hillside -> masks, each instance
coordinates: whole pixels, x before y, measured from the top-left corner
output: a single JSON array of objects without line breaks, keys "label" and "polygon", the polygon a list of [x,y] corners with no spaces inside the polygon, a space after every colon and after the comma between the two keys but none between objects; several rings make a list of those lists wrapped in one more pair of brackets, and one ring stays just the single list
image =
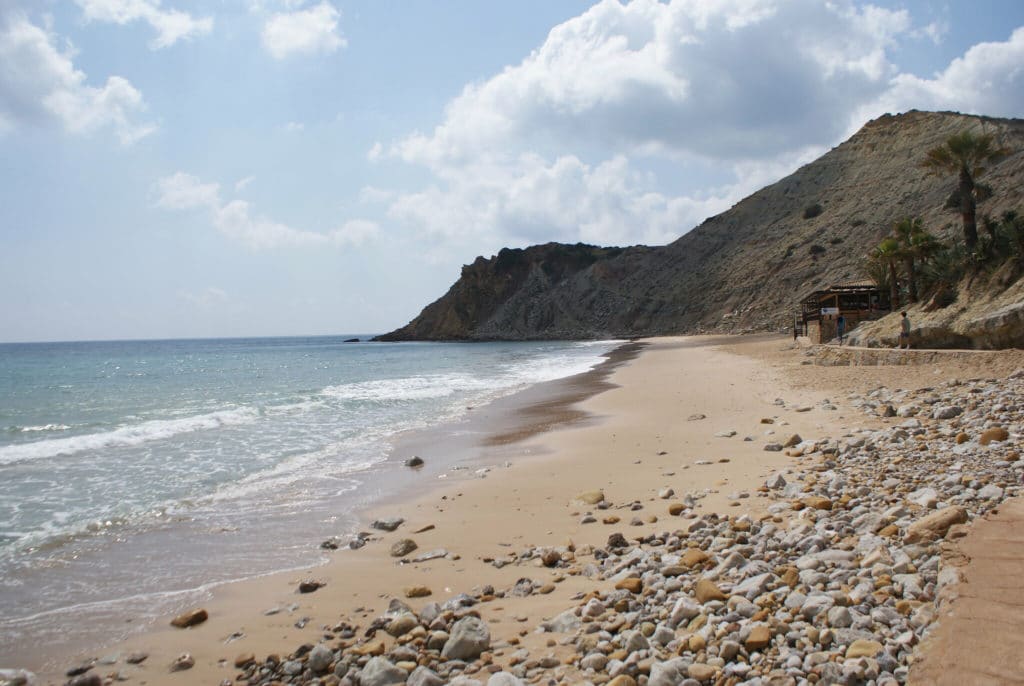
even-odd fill
[{"label": "hillside", "polygon": [[993,197],[979,206],[979,212],[997,215],[1010,208],[1024,209],[1024,120],[987,118],[968,115],[911,111],[901,115],[886,115],[868,123],[851,138],[789,176],[757,192],[663,247],[604,248],[550,244],[519,250],[506,249],[490,259],[481,258],[463,268],[462,275],[449,291],[404,327],[383,336],[381,340],[463,340],[580,339],[710,331],[778,330],[789,325],[803,295],[834,283],[862,277],[861,260],[900,217],[920,215],[928,229],[943,237],[960,237],[959,216],[942,208],[953,187],[953,179],[929,177],[919,165],[925,151],[942,143],[949,135],[968,129],[995,134],[999,143],[1015,152],[991,166],[983,180],[993,188]]}]

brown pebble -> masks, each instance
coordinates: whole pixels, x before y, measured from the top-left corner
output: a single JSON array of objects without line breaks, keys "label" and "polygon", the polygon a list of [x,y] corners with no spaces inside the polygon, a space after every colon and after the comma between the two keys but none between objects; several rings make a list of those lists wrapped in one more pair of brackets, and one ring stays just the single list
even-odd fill
[{"label": "brown pebble", "polygon": [[621,580],[615,584],[615,589],[620,590],[627,590],[635,594],[640,593],[643,587],[643,583],[640,578],[632,577]]},{"label": "brown pebble", "polygon": [[208,619],[208,614],[206,610],[202,608],[197,608],[184,613],[171,620],[171,625],[180,628],[185,628],[198,625],[204,622]]}]

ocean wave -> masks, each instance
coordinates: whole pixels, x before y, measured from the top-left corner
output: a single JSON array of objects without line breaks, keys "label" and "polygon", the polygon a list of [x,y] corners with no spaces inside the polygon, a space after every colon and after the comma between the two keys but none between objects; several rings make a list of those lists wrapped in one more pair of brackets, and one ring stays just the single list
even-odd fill
[{"label": "ocean wave", "polygon": [[458,391],[471,390],[490,387],[486,379],[457,374],[437,374],[421,376],[374,380],[326,387],[321,391],[322,395],[335,399],[371,401],[419,400],[449,397]]},{"label": "ocean wave", "polygon": [[218,411],[206,414],[167,420],[150,420],[137,425],[127,426],[108,431],[64,438],[44,440],[0,447],[0,465],[10,464],[32,460],[71,455],[87,450],[140,445],[144,443],[166,439],[180,434],[254,422],[259,417],[259,410],[250,406],[235,409]]}]

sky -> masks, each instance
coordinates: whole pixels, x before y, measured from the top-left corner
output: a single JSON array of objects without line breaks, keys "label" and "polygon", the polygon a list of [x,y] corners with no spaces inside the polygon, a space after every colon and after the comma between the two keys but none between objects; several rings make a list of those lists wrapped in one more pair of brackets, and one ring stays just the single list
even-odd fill
[{"label": "sky", "polygon": [[1024,3],[1019,0],[906,1],[804,0],[653,0],[585,2],[556,0],[0,0],[0,341],[33,341],[376,333],[400,327],[448,289],[464,264],[502,249],[552,241],[607,245],[664,244],[829,150],[876,116],[913,109],[958,111],[1004,117],[1024,117]]}]

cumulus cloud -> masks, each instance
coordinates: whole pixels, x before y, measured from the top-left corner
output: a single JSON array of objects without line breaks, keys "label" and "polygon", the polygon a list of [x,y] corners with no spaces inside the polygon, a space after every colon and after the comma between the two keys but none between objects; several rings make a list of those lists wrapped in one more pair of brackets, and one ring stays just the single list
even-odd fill
[{"label": "cumulus cloud", "polygon": [[855,6],[850,2],[727,0],[712,3],[637,1],[626,5],[607,0],[553,29],[543,44],[522,61],[483,83],[470,85],[448,105],[444,121],[428,134],[411,135],[390,148],[405,161],[437,166],[500,152],[510,141],[539,150],[564,144],[612,146],[623,152],[699,154],[717,159],[765,158],[815,140],[829,140],[843,130],[851,107],[882,92],[895,69],[886,57],[886,48],[912,27],[907,12]]},{"label": "cumulus cloud", "polygon": [[299,10],[274,13],[266,20],[262,33],[262,44],[275,59],[282,59],[295,55],[322,53],[329,54],[347,45],[346,39],[340,35],[338,25],[341,13],[329,2],[325,0],[314,6]]},{"label": "cumulus cloud", "polygon": [[157,207],[170,210],[203,210],[208,211],[212,225],[224,235],[253,249],[267,249],[289,246],[358,246],[374,238],[380,230],[375,223],[367,220],[349,220],[337,228],[325,233],[297,229],[254,213],[249,202],[237,199],[225,202],[221,196],[219,183],[203,183],[198,177],[182,172],[178,172],[170,176],[159,179],[155,185]]},{"label": "cumulus cloud", "polygon": [[57,36],[31,22],[24,15],[17,12],[6,13],[0,10],[0,84],[0,133],[22,127],[56,124],[69,133],[86,134],[108,128],[115,131],[122,144],[129,145],[157,130],[155,124],[135,120],[146,108],[142,94],[125,78],[111,75],[102,86],[88,85],[86,74],[75,67],[72,60],[74,53],[69,49],[62,51],[56,47]]},{"label": "cumulus cloud", "polygon": [[159,0],[75,0],[76,4],[80,7],[86,20],[113,23],[123,25],[138,21],[145,21],[156,32],[156,36],[150,41],[150,47],[155,50],[172,46],[178,41],[209,33],[213,27],[213,19],[209,17],[196,18],[186,12],[174,9],[163,9]]}]

